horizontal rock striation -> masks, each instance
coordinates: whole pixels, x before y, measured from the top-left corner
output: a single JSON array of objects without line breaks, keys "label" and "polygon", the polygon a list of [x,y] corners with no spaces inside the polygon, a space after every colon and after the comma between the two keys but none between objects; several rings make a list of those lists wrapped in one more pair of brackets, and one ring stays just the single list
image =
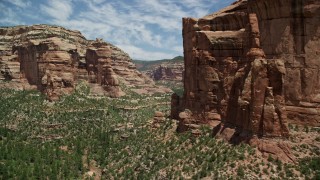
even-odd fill
[{"label": "horizontal rock striation", "polygon": [[120,87],[120,82],[126,85],[137,86],[148,84],[153,84],[153,81],[136,70],[136,68],[128,54],[111,44],[98,39],[96,41],[86,40],[82,34],[78,31],[69,30],[59,26],[39,25],[27,26],[4,27],[0,28],[0,79],[5,83],[0,83],[0,87],[8,87],[21,89],[36,88],[43,92],[52,100],[56,100],[62,95],[72,92],[76,84],[81,80],[88,81],[93,94],[106,95],[113,97],[118,97],[124,95]]},{"label": "horizontal rock striation", "polygon": [[178,130],[184,131],[192,124],[214,124],[214,121],[220,121],[231,126],[237,127],[237,131],[250,135],[256,135],[260,137],[287,137],[289,134],[287,126],[287,121],[312,125],[320,125],[320,103],[318,102],[320,82],[319,36],[320,32],[320,2],[311,0],[287,0],[283,1],[271,0],[240,0],[218,12],[199,19],[193,18],[183,18],[183,37],[185,64],[184,85],[184,97],[172,96],[172,109],[171,116],[180,120]]}]

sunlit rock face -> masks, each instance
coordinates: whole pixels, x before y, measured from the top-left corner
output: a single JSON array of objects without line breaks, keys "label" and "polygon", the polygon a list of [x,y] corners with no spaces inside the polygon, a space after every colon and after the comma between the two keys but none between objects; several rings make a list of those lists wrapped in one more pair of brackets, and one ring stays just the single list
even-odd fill
[{"label": "sunlit rock face", "polygon": [[59,26],[39,25],[27,26],[4,27],[0,28],[0,81],[1,79],[0,87],[4,87],[18,89],[28,89],[37,88],[46,94],[49,99],[56,100],[64,94],[70,94],[74,89],[77,83],[82,80],[88,82],[92,94],[105,95],[113,97],[119,97],[125,94],[120,87],[120,81],[124,84],[130,86],[149,84],[153,84],[152,80],[138,72],[130,57],[120,49],[100,39],[94,41],[85,39],[79,31],[69,30]]},{"label": "sunlit rock face", "polygon": [[20,64],[20,74],[22,79],[27,79],[28,84],[36,86],[40,90],[44,92],[50,99],[54,100],[58,99],[60,95],[71,93],[75,85],[75,78],[76,70],[75,63],[77,62],[76,47],[65,44],[65,42],[58,38],[53,37],[43,41],[30,41],[27,43],[16,46],[13,47],[13,51],[17,51]]},{"label": "sunlit rock face", "polygon": [[199,19],[193,18],[183,18],[183,37],[185,64],[184,85],[184,95],[180,98],[173,95],[171,116],[180,119],[179,130],[184,131],[192,124],[212,124],[216,121],[221,121],[249,134],[256,135],[261,137],[288,136],[287,120],[293,121],[304,124],[319,125],[320,117],[320,104],[319,100],[320,74],[319,42],[320,30],[320,2],[311,0],[287,0],[283,1],[273,0],[240,0],[220,11]]}]

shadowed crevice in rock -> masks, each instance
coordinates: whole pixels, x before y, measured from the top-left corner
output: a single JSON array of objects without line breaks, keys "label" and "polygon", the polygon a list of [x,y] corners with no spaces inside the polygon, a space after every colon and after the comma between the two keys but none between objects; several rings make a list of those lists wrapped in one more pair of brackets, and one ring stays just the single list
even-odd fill
[{"label": "shadowed crevice in rock", "polygon": [[295,52],[298,54],[304,54],[305,52],[304,48],[305,44],[305,28],[304,23],[305,25],[305,19],[303,16],[303,0],[293,0],[292,3],[291,11],[293,19],[292,26],[292,33],[294,36],[295,48]]}]

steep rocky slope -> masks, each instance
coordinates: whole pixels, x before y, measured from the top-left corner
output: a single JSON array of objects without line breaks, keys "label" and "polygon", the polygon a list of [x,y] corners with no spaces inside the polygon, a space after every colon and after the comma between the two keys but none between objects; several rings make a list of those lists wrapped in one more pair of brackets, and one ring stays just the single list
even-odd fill
[{"label": "steep rocky slope", "polygon": [[[185,66],[184,85],[185,92],[182,98],[173,94],[171,116],[180,120],[179,130],[191,129],[197,124],[209,124],[214,125],[216,121],[221,121],[230,127],[237,128],[228,132],[228,128],[215,129],[228,136],[228,140],[250,139],[254,136],[263,137],[287,137],[289,132],[287,126],[287,121],[308,125],[320,126],[320,103],[318,99],[319,95],[320,79],[319,39],[320,35],[320,2],[312,0],[239,0],[223,10],[199,19],[193,18],[183,18],[183,31]],[[282,152],[287,153],[283,145],[267,145],[276,149],[282,146]],[[250,143],[260,146],[258,140]],[[266,147],[264,142],[261,150],[266,151]]]},{"label": "steep rocky slope", "polygon": [[107,95],[113,97],[118,97],[124,95],[120,87],[121,83],[128,86],[144,86],[148,83],[150,87],[154,84],[151,79],[137,71],[135,66],[128,54],[111,44],[98,39],[96,41],[88,40],[78,31],[69,30],[59,26],[39,25],[28,26],[0,27],[0,71],[1,87],[6,87],[22,89],[36,88],[46,93],[50,99],[58,99],[61,95],[72,92],[78,80],[88,81],[93,94]]}]

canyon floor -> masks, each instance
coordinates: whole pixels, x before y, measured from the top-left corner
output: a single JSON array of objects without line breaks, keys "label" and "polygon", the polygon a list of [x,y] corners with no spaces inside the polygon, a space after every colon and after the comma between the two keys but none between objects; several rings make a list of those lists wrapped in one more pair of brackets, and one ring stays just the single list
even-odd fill
[{"label": "canyon floor", "polygon": [[[80,83],[73,94],[62,97],[58,102],[48,102],[41,93],[34,91],[19,91],[8,89],[0,89],[0,179],[198,179],[202,178],[209,179],[320,179],[320,173],[320,132],[320,128],[289,124],[291,136],[286,140],[290,145],[296,159],[294,163],[284,163],[271,157],[266,157],[255,148],[244,144],[232,145],[211,136],[211,129],[205,126],[200,128],[201,134],[196,137],[190,133],[176,133],[177,122],[169,118],[171,94],[139,95],[126,88],[126,96],[115,99],[97,96],[89,96],[89,89],[85,83]],[[163,112],[163,121],[155,123],[154,119],[155,111]]]}]

